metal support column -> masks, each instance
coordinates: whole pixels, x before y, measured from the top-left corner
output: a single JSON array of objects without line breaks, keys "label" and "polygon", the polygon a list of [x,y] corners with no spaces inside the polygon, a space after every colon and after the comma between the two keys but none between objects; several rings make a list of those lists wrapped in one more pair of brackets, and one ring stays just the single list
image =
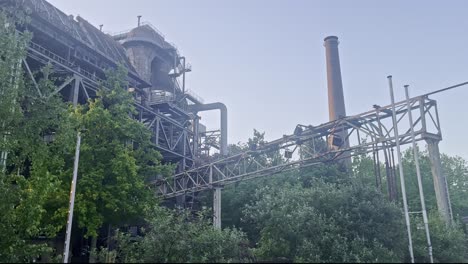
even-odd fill
[{"label": "metal support column", "polygon": [[74,164],[73,177],[71,185],[70,198],[68,217],[66,233],[65,245],[63,263],[68,263],[69,258],[70,246],[71,232],[73,220],[74,207],[75,201],[76,190],[79,161],[80,150],[81,142],[81,135],[79,131],[77,135],[77,140],[75,156]]},{"label": "metal support column", "polygon": [[418,186],[423,219],[424,227],[425,227],[426,237],[428,248],[428,252],[431,264],[433,263],[433,259],[432,246],[430,236],[427,213],[426,209],[425,200],[422,182],[420,169],[419,162],[419,156],[416,142],[415,138],[415,134],[413,121],[409,94],[408,85],[405,85],[405,92],[407,103],[407,108],[410,126],[412,142],[413,152],[416,169]]},{"label": "metal support column", "polygon": [[453,220],[452,211],[448,189],[447,181],[445,175],[443,174],[438,143],[439,143],[439,140],[427,139],[426,141],[427,143],[430,161],[431,163],[431,169],[432,173],[435,192],[436,194],[437,204],[439,212],[446,223],[447,224],[451,224],[452,220]]},{"label": "metal support column", "polygon": [[160,122],[161,122],[159,118],[156,118],[155,129],[154,127],[155,131],[155,142],[154,142],[156,146],[159,146],[159,140],[160,126]]},{"label": "metal support column", "polygon": [[215,187],[213,193],[213,224],[216,229],[221,229],[221,195],[222,187]]},{"label": "metal support column", "polygon": [[392,116],[395,135],[395,140],[397,151],[398,162],[400,175],[400,181],[402,193],[404,212],[407,230],[409,246],[409,250],[411,261],[411,263],[414,263],[414,258],[412,240],[410,221],[406,193],[405,180],[404,176],[402,160],[401,156],[400,143],[398,128],[398,124],[396,116],[395,102],[394,95],[392,79],[392,76],[388,76],[390,94],[392,107]]},{"label": "metal support column", "polygon": [[76,107],[78,103],[79,95],[80,86],[81,78],[79,76],[75,76],[74,87],[72,92],[73,94],[72,100],[74,108],[75,107]]},{"label": "metal support column", "polygon": [[[69,259],[70,244],[72,227],[74,210],[76,191],[79,161],[80,150],[81,142],[81,132],[77,132],[77,141],[76,145],[74,165],[73,176],[71,184],[71,190],[70,192],[69,207],[67,225],[66,234],[64,254],[63,259],[63,263],[68,263]],[[81,77],[75,75],[75,79],[74,86],[72,93],[73,93],[72,101],[75,108],[77,107],[78,103],[79,92],[81,80]]]}]

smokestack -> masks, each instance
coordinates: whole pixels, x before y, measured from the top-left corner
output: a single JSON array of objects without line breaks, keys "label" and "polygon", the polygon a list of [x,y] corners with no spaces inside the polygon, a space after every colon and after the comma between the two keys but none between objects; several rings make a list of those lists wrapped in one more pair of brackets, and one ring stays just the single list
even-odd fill
[{"label": "smokestack", "polygon": [[138,20],[138,27],[142,26],[141,25],[141,20],[142,16],[140,15],[137,16]]},{"label": "smokestack", "polygon": [[[336,120],[346,116],[346,112],[344,98],[340,63],[338,47],[338,37],[334,36],[329,36],[324,39],[324,45],[326,49],[327,82],[328,86],[329,117],[330,121]],[[347,131],[342,131],[336,134],[339,138],[333,135],[329,138],[330,142],[329,143],[331,148],[349,148],[349,141],[346,139]],[[345,168],[349,170],[351,167],[351,158],[345,158],[344,161]],[[350,155],[345,152],[343,156]]]},{"label": "smokestack", "polygon": [[341,75],[341,71],[339,55],[338,46],[338,37],[334,36],[329,36],[324,39],[324,45],[326,49],[327,80],[328,86],[329,115],[330,122],[340,118],[346,116],[346,113],[344,100],[342,80]]}]

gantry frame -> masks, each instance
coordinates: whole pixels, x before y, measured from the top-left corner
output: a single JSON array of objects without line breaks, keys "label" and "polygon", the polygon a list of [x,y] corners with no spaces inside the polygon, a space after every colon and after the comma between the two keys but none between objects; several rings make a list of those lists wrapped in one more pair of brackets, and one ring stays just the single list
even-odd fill
[{"label": "gantry frame", "polygon": [[[314,127],[299,126],[295,134],[286,135],[281,138],[268,143],[255,150],[251,150],[224,158],[196,168],[185,171],[167,178],[156,180],[150,183],[154,186],[157,196],[168,198],[176,197],[182,195],[211,189],[244,180],[271,175],[277,173],[345,158],[391,148],[395,145],[394,125],[391,121],[392,113],[392,105],[383,107],[375,106],[374,110],[356,115],[343,118]],[[409,99],[414,118],[412,126],[420,128],[415,131],[416,141],[427,140],[440,141],[442,138],[436,101],[425,96]],[[401,145],[411,143],[411,136],[405,100],[395,104]],[[256,159],[259,155],[278,150],[282,153],[288,152],[288,158],[284,163],[270,166],[261,164]],[[342,132],[346,130],[346,139],[350,141],[350,148],[334,147],[325,151],[316,148],[315,143],[322,141],[328,142]],[[408,125],[404,126],[405,121]]]}]

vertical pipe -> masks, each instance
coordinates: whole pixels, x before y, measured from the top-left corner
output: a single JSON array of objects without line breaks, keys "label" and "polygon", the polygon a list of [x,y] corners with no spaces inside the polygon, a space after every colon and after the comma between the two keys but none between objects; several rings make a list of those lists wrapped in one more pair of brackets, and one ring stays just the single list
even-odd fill
[{"label": "vertical pipe", "polygon": [[[425,227],[426,236],[428,247],[428,251],[431,263],[433,263],[433,258],[432,247],[429,228],[425,202],[424,193],[422,184],[418,153],[415,137],[414,127],[411,109],[408,85],[404,85],[405,91],[407,107],[411,133],[413,152],[415,163],[417,176],[417,180],[418,186],[421,205],[424,225]],[[421,114],[424,115],[424,113]]]},{"label": "vertical pipe", "polygon": [[392,180],[392,176],[390,166],[390,159],[387,147],[385,143],[382,143],[385,160],[385,168],[387,184],[387,190],[391,201],[395,200],[394,199],[393,195],[393,185],[391,184]]},{"label": "vertical pipe", "polygon": [[228,154],[228,149],[227,132],[228,134],[227,128],[228,124],[227,123],[228,116],[227,118],[227,109],[225,108],[221,108],[221,140],[220,138],[221,142],[221,151],[220,151],[222,156],[227,156]]},{"label": "vertical pipe", "polygon": [[378,180],[378,188],[381,189],[382,189],[382,187],[380,183],[381,183],[381,173],[380,160],[380,156],[379,152],[378,145],[376,145],[377,149],[376,153],[376,157],[377,163],[376,162],[377,173],[376,178],[377,176],[376,180]]},{"label": "vertical pipe", "polygon": [[186,80],[185,82],[186,78],[186,61],[185,57],[182,57],[183,61],[183,73],[182,80],[183,78],[182,83],[183,81],[182,88],[182,94],[185,94],[185,86]]},{"label": "vertical pipe", "polygon": [[392,107],[392,111],[393,123],[395,134],[395,139],[397,151],[397,156],[399,164],[400,180],[402,193],[404,212],[407,230],[408,235],[409,249],[410,256],[411,260],[411,263],[414,263],[414,258],[412,240],[410,222],[406,193],[405,181],[401,156],[400,143],[398,130],[398,126],[396,116],[395,104],[394,93],[393,89],[392,76],[388,76],[390,94]]},{"label": "vertical pipe", "polygon": [[377,173],[377,168],[376,153],[375,146],[374,144],[372,145],[373,151],[373,160],[374,170],[375,180],[376,188],[380,189],[379,187],[379,183]]},{"label": "vertical pipe", "polygon": [[393,179],[394,177],[392,163],[392,158],[391,153],[389,148],[385,143],[385,149],[384,151],[387,158],[388,156],[388,160],[386,164],[387,184],[387,188],[390,200],[391,201],[396,201],[396,198],[394,194],[394,189],[396,188],[396,184],[395,184]]},{"label": "vertical pipe", "polygon": [[186,169],[186,164],[187,150],[186,152],[187,148],[187,145],[186,145],[188,137],[187,136],[187,132],[185,130],[181,133],[183,133],[183,142],[182,146],[183,150],[183,158],[182,162],[183,170],[184,172]]},{"label": "vertical pipe", "polygon": [[194,121],[193,136],[193,148],[194,156],[196,157],[198,156],[199,142],[200,138],[199,133],[199,119],[198,115],[195,115]]},{"label": "vertical pipe", "polygon": [[178,74],[177,70],[178,60],[177,52],[174,48],[174,75],[173,80],[174,84],[173,87],[173,96],[174,100],[177,100],[177,98],[176,91],[177,93],[176,87]]},{"label": "vertical pipe", "polygon": [[391,173],[392,171],[392,178],[393,190],[393,194],[396,201],[398,198],[398,189],[396,188],[397,186],[396,169],[395,170],[396,165],[395,163],[394,150],[392,146],[391,150],[391,154],[392,168]]},{"label": "vertical pipe", "polygon": [[70,246],[71,230],[72,226],[74,209],[77,179],[79,160],[81,140],[81,134],[79,131],[77,134],[77,139],[75,155],[73,175],[72,184],[71,182],[70,200],[68,216],[65,245],[64,256],[63,263],[68,263],[69,257]]}]

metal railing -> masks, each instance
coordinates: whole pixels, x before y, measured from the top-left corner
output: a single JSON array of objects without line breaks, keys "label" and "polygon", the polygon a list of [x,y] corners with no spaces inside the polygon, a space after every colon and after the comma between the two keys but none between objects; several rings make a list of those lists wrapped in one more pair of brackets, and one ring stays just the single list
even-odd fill
[{"label": "metal railing", "polygon": [[97,83],[102,83],[103,79],[100,78],[96,76],[96,75],[85,70],[73,63],[58,55],[34,42],[30,41],[29,45],[29,49],[36,52],[40,54],[49,60],[53,60],[58,63],[66,66],[76,71],[82,75],[83,76]]},{"label": "metal railing", "polygon": [[170,93],[163,91],[152,91],[150,94],[149,100],[149,104],[151,105],[164,103],[173,102],[174,100],[174,96]]}]

